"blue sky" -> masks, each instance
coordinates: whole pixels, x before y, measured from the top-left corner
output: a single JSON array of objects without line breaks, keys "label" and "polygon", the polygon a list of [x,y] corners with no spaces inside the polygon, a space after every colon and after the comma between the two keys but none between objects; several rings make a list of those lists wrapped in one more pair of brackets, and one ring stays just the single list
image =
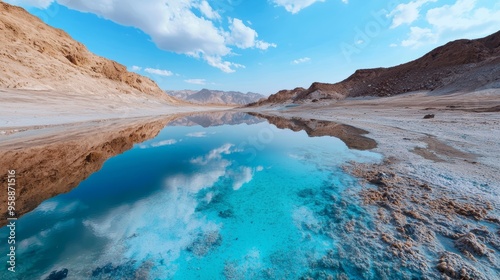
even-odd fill
[{"label": "blue sky", "polygon": [[479,38],[500,30],[500,2],[495,0],[401,0],[385,1],[363,0],[121,0],[11,0],[7,2],[25,7],[50,25],[64,30],[77,40],[82,42],[94,53],[117,61],[131,70],[154,79],[163,89],[169,90],[209,88],[214,89],[258,92],[267,95],[282,89],[290,89],[298,86],[307,87],[314,81],[334,83],[346,78],[357,69],[392,66],[415,59],[437,46],[458,38]]}]

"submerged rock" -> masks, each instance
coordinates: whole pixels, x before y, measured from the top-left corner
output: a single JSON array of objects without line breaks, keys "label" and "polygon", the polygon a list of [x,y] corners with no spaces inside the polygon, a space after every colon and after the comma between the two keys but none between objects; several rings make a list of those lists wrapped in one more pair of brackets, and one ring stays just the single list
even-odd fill
[{"label": "submerged rock", "polygon": [[52,271],[49,276],[44,279],[46,280],[58,280],[65,279],[67,277],[68,273],[68,269],[65,268],[58,271]]},{"label": "submerged rock", "polygon": [[203,256],[207,254],[213,247],[218,246],[222,243],[222,238],[220,234],[217,230],[213,230],[215,231],[211,231],[204,233],[197,238],[195,239],[193,243],[187,247],[187,250],[191,252],[197,256]]},{"label": "submerged rock", "polygon": [[113,263],[108,263],[102,267],[98,267],[93,270],[91,279],[119,279],[123,280],[142,279],[148,279],[148,271],[151,269],[149,261],[136,268],[136,261],[127,261],[127,262],[115,266]]},{"label": "submerged rock", "polygon": [[225,209],[227,210],[219,211],[218,216],[222,218],[230,218],[234,216],[234,213],[232,209]]}]

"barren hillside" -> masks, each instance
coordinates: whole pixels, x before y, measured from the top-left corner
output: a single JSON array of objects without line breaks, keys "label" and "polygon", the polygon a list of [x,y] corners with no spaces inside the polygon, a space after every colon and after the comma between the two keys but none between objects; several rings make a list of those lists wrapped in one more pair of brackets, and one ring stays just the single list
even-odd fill
[{"label": "barren hillside", "polygon": [[147,95],[172,103],[179,103],[176,99],[165,94],[153,80],[127,71],[126,67],[116,62],[100,57],[89,52],[84,45],[76,41],[63,31],[49,26],[22,8],[0,2],[0,87],[7,88],[39,90],[49,90],[87,94],[112,94],[118,96],[122,94]]},{"label": "barren hillside", "polygon": [[460,91],[470,91],[485,88],[500,87],[500,31],[484,38],[473,40],[458,40],[450,42],[433,50],[422,57],[413,61],[393,67],[357,70],[353,75],[338,83],[332,84],[315,82],[307,89],[298,88],[291,91],[283,90],[271,96],[266,100],[258,102],[254,105],[259,105],[289,102],[299,103],[310,101],[314,102],[324,99],[333,99],[338,100],[347,97],[370,96],[391,96],[403,93],[422,90],[433,91],[440,93],[448,93]]}]

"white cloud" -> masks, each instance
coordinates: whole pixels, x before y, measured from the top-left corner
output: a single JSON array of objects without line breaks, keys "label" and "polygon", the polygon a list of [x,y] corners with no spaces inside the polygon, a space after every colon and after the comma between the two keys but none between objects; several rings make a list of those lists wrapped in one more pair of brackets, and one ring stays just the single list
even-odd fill
[{"label": "white cloud", "polygon": [[221,18],[219,14],[213,10],[211,6],[209,5],[207,1],[201,1],[201,2],[198,7],[200,11],[203,15],[209,19],[216,20],[220,20]]},{"label": "white cloud", "polygon": [[428,22],[440,33],[447,31],[468,30],[477,27],[484,27],[484,35],[492,33],[496,31],[500,28],[500,7],[496,6],[496,10],[492,9],[492,10],[482,7],[476,7],[477,0],[457,0],[454,5],[446,5],[438,8],[430,9],[427,13],[426,17]]},{"label": "white cloud", "polygon": [[154,74],[162,76],[171,76],[174,74],[171,71],[159,69],[149,68],[145,68],[144,71],[151,74]]},{"label": "white cloud", "polygon": [[270,47],[276,48],[278,46],[274,43],[270,43],[259,40],[256,40],[255,45],[255,47],[259,49],[266,50]]},{"label": "white cloud", "polygon": [[44,9],[48,7],[52,4],[53,0],[5,0],[5,2],[15,5],[22,6],[30,6],[39,8]]},{"label": "white cloud", "polygon": [[131,66],[130,69],[132,71],[139,71],[143,68],[142,67],[138,66],[133,65],[135,66]]},{"label": "white cloud", "polygon": [[240,19],[229,19],[230,23],[229,30],[230,28],[230,35],[227,39],[233,44],[242,49],[253,47],[255,44],[255,39],[257,36],[257,32],[244,24]]},{"label": "white cloud", "polygon": [[311,59],[309,57],[306,57],[302,58],[296,59],[291,62],[291,64],[297,65],[298,64],[309,62]]},{"label": "white cloud", "polygon": [[418,47],[424,44],[431,43],[435,43],[437,40],[437,35],[433,33],[431,29],[427,28],[413,27],[411,27],[409,37],[405,40],[402,41],[401,44],[404,47]]},{"label": "white cloud", "polygon": [[401,45],[407,47],[418,47],[426,44],[441,43],[452,40],[462,38],[475,37],[475,38],[488,35],[500,29],[500,8],[498,5],[490,9],[483,7],[478,7],[477,0],[457,0],[453,5],[444,5],[440,7],[429,9],[426,14],[425,18],[428,26],[424,27],[411,27],[408,38],[402,41]]},{"label": "white cloud", "polygon": [[392,23],[391,28],[397,27],[403,24],[410,24],[417,20],[420,14],[420,10],[423,5],[430,2],[435,2],[438,0],[416,0],[405,4],[401,4],[397,5],[395,9],[388,14],[388,17],[392,17]]},{"label": "white cloud", "polygon": [[[95,1],[79,0],[10,0],[9,3],[31,5],[46,9],[52,2],[56,2],[69,8],[83,12],[92,13],[122,25],[138,28],[150,36],[152,40],[160,49],[203,59],[210,65],[228,73],[234,72],[238,68],[243,68],[243,65],[224,60],[226,56],[232,53],[231,47],[246,48],[251,47],[266,48],[276,45],[256,40],[257,35],[256,31],[248,27],[241,30],[242,26],[234,27],[242,20],[234,19],[229,23],[236,33],[230,32],[222,26],[221,16],[215,11],[206,0],[151,0],[147,1],[125,0],[120,1],[110,0]],[[233,38],[233,36],[244,36]],[[246,37],[250,35],[255,37]]]},{"label": "white cloud", "polygon": [[235,72],[234,68],[245,68],[245,66],[240,64],[234,63],[227,61],[223,61],[221,57],[219,56],[206,56],[204,57],[208,64],[219,69],[224,72],[228,73],[232,73]]},{"label": "white cloud", "polygon": [[276,44],[272,43],[269,43],[262,41],[256,39],[258,36],[257,32],[251,28],[245,25],[240,19],[235,18],[233,19],[229,19],[230,25],[229,27],[230,31],[228,38],[227,36],[228,43],[236,46],[239,48],[243,49],[255,47],[264,50],[270,47],[276,47]]},{"label": "white cloud", "polygon": [[275,5],[284,7],[287,11],[293,14],[297,13],[301,10],[317,2],[323,2],[326,0],[273,0],[273,1]]},{"label": "white cloud", "polygon": [[184,82],[192,84],[203,85],[207,84],[205,79],[186,79],[188,80],[184,80]]}]

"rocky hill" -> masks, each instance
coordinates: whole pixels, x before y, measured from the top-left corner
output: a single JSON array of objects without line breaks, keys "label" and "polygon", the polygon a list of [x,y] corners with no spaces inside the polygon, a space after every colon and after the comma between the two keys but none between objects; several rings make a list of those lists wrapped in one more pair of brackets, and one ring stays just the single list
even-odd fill
[{"label": "rocky hill", "polygon": [[177,98],[194,103],[203,104],[214,104],[237,105],[244,105],[250,103],[259,101],[261,99],[266,98],[263,95],[256,93],[249,92],[245,93],[234,91],[225,91],[215,90],[203,89],[199,91],[186,90],[172,91],[165,91],[170,95]]},{"label": "rocky hill", "polygon": [[393,67],[357,70],[354,74],[343,81],[333,84],[315,82],[307,89],[297,88],[293,90],[282,90],[268,98],[251,105],[256,106],[268,104],[291,102],[295,103],[314,102],[321,100],[339,100],[347,97],[370,96],[377,96],[382,97],[423,90],[428,91],[435,91],[439,93],[448,93],[463,90],[467,91],[490,87],[500,87],[500,31],[484,38],[473,40],[458,40],[450,42],[433,50],[422,57],[413,61]]},{"label": "rocky hill", "polygon": [[118,63],[93,54],[82,44],[76,41],[63,31],[49,26],[22,8],[0,2],[0,87],[16,89],[51,90],[65,92],[75,92],[83,94],[122,94],[145,95],[171,103],[178,103],[178,100],[167,95],[150,79],[127,71],[126,67]]}]

